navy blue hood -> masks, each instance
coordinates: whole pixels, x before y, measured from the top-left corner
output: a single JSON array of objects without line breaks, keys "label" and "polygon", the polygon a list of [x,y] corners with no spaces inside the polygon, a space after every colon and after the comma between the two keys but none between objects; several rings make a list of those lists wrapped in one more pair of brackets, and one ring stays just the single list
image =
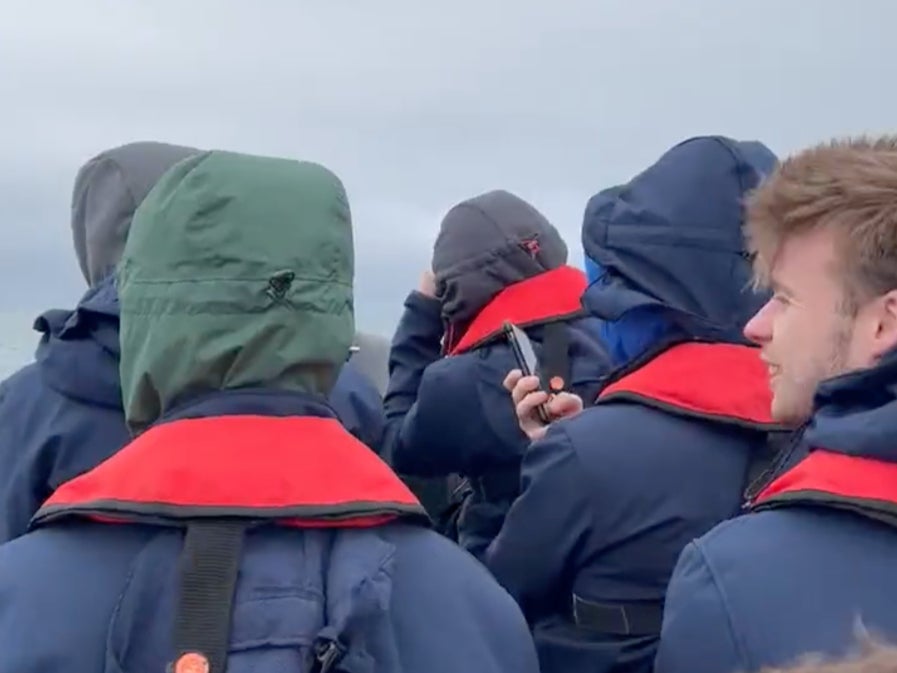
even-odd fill
[{"label": "navy blue hood", "polygon": [[805,446],[812,448],[821,448],[841,453],[897,463],[897,349],[883,358],[877,366],[843,375],[824,382],[819,386],[814,403],[815,412],[803,436]]},{"label": "navy blue hood", "polygon": [[118,366],[119,354],[118,301],[113,275],[85,293],[74,311],[54,310],[46,312],[35,321],[35,329],[43,334],[36,352],[36,360],[42,376],[47,385],[65,396],[88,403],[120,410],[122,403]]},{"label": "navy blue hood", "polygon": [[584,253],[606,273],[585,292],[582,303],[594,314],[612,322],[638,306],[662,308],[689,337],[745,343],[741,328],[767,300],[769,294],[752,291],[752,271],[742,232],[744,198],[776,166],[776,156],[760,142],[739,142],[720,136],[690,138],[667,151],[656,163],[624,185],[605,190],[590,199],[585,212],[582,234]]}]

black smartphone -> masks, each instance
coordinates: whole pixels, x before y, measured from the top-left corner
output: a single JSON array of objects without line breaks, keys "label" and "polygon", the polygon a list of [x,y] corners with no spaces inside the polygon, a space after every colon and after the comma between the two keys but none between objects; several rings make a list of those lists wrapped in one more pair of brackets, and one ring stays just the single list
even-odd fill
[{"label": "black smartphone", "polygon": [[[503,329],[516,361],[524,376],[540,376],[539,363],[531,341],[524,331],[509,321],[504,321]],[[537,406],[537,412],[543,423],[548,424],[552,421],[551,416],[544,404]]]}]

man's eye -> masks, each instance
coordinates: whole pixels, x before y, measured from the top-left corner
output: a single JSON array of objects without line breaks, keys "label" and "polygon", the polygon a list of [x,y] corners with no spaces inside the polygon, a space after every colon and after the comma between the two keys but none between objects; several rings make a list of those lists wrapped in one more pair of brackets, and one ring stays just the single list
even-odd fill
[{"label": "man's eye", "polygon": [[780,304],[785,304],[789,303],[788,297],[781,293],[773,293],[773,300]]}]

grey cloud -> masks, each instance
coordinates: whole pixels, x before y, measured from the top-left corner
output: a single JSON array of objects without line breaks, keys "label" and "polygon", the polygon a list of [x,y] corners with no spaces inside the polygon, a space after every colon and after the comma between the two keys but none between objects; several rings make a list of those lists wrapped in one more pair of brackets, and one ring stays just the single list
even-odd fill
[{"label": "grey cloud", "polygon": [[151,3],[50,0],[41,3],[10,1],[0,8],[0,231],[0,310],[71,304],[83,290],[71,249],[68,225],[71,182],[79,165],[98,151],[126,142],[145,139],[312,159],[327,164],[346,181],[356,225],[359,324],[387,332],[401,310],[401,300],[426,263],[440,217],[455,202],[489,189],[506,188],[532,201],[560,227],[578,258],[580,217],[589,194],[629,177],[671,145],[689,135],[714,132],[761,140],[783,153],[837,134],[893,130],[897,96],[892,86],[897,60],[890,32],[897,18],[897,6],[887,0],[816,0],[811,11],[802,3],[762,0],[748,3],[588,0],[491,2],[464,0],[440,6],[412,0],[322,2],[287,0],[248,3],[237,0],[157,0]]}]

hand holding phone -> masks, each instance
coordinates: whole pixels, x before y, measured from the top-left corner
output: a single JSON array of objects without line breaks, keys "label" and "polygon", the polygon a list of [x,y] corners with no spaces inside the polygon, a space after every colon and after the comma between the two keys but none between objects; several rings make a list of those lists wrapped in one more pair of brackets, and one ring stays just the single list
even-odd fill
[{"label": "hand holding phone", "polygon": [[[539,376],[543,391],[550,392],[550,388],[545,383],[539,366],[539,362],[531,341],[524,331],[507,320],[502,326],[518,366],[524,376]],[[545,424],[551,423],[552,417],[545,404],[540,404],[536,409],[540,420]]]}]

